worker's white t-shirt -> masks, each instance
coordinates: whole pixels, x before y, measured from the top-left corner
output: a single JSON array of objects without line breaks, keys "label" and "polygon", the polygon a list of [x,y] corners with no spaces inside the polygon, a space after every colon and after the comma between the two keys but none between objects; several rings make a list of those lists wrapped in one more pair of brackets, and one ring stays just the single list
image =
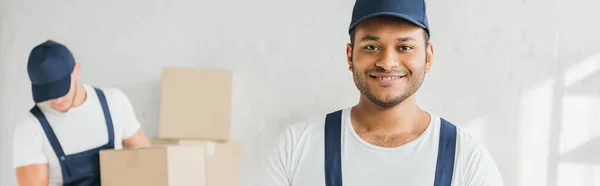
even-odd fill
[{"label": "worker's white t-shirt", "polygon": [[[441,122],[440,118],[432,114],[431,121],[424,133],[414,140],[404,145],[394,148],[385,148],[369,144],[357,135],[352,126],[350,118],[350,108],[345,108],[342,114],[341,154],[342,160],[342,181],[344,186],[433,186],[434,182],[438,147]],[[279,143],[269,156],[267,168],[259,179],[257,186],[325,186],[324,155],[324,132],[325,116],[321,116],[287,128],[281,136]],[[457,128],[457,140],[455,162],[452,186],[503,186],[503,181],[493,159],[483,146],[474,141],[469,135]]]},{"label": "worker's white t-shirt", "polygon": [[[108,140],[108,135],[103,111],[99,100],[94,88],[89,85],[83,85],[87,92],[87,96],[86,100],[83,104],[64,113],[54,110],[51,106],[46,103],[39,103],[38,106],[46,117],[66,155],[72,154],[92,149],[107,144]],[[43,129],[35,116],[28,114],[26,118],[17,124],[14,132],[13,141],[13,167],[27,166],[33,164],[43,164],[48,163],[49,167],[49,186],[58,186],[62,185],[62,175],[61,168],[56,155],[45,134]],[[137,119],[127,96],[120,90],[113,88],[100,89],[104,92],[111,115],[114,127],[115,149],[122,149],[122,140],[131,137],[140,128],[140,124]]]}]

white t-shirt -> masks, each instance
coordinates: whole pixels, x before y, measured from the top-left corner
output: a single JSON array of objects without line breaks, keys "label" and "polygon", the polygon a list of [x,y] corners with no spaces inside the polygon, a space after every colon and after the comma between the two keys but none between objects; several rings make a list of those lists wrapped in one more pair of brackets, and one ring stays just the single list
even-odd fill
[{"label": "white t-shirt", "polygon": [[[433,186],[434,181],[441,121],[439,117],[432,115],[430,123],[424,133],[413,141],[395,148],[386,148],[373,145],[365,141],[357,135],[352,126],[350,118],[350,108],[345,108],[342,113],[341,155],[342,159],[342,183],[346,186],[364,186],[368,185],[385,186],[397,186],[401,185],[420,186]],[[267,168],[260,177],[258,186],[325,186],[324,155],[324,132],[325,116],[320,116],[287,128],[281,136],[279,143],[269,156]],[[469,135],[457,128],[457,140],[455,162],[452,186],[503,186],[503,181],[493,159],[483,146],[474,141]]]},{"label": "white t-shirt", "polygon": [[[39,103],[38,106],[44,114],[58,139],[66,155],[72,154],[92,149],[107,144],[108,140],[108,135],[103,111],[97,95],[93,87],[89,85],[83,85],[87,92],[87,99],[83,104],[64,113],[54,110],[48,103]],[[17,124],[14,132],[13,141],[13,167],[27,166],[33,164],[43,164],[48,163],[49,167],[49,186],[58,186],[62,185],[62,175],[61,168],[56,155],[37,118],[30,113],[26,118]],[[115,149],[122,149],[122,140],[131,137],[140,128],[140,124],[135,115],[132,107],[127,96],[120,90],[113,88],[100,89],[104,92],[111,115],[114,127]]]}]

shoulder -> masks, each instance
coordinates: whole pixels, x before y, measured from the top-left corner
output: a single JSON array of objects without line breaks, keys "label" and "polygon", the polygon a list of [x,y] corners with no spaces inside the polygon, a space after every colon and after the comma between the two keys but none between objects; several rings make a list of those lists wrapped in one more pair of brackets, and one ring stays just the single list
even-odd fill
[{"label": "shoulder", "polygon": [[28,114],[20,120],[16,122],[15,127],[13,133],[13,145],[18,147],[19,146],[30,146],[33,144],[42,144],[43,140],[45,139],[45,135],[43,130],[39,122],[36,117],[31,114]]},{"label": "shoulder", "polygon": [[39,122],[36,117],[28,112],[25,116],[18,121],[16,123],[14,131],[14,136],[26,135],[27,134],[36,133],[42,130],[40,125]]},{"label": "shoulder", "polygon": [[86,85],[88,88],[88,90],[95,91],[96,88],[102,91],[106,98],[109,103],[113,104],[117,103],[118,104],[129,104],[129,99],[128,97],[121,89],[113,87],[95,87],[90,85]]},{"label": "shoulder", "polygon": [[495,161],[483,143],[474,137],[468,132],[455,124],[457,130],[456,159],[458,164],[457,167],[462,174],[462,178],[467,185],[502,185],[503,183],[502,179]]},{"label": "shoulder", "polygon": [[120,99],[127,99],[127,95],[120,89],[115,87],[95,87],[101,90],[105,95],[107,98]]},{"label": "shoulder", "polygon": [[13,168],[16,168],[28,165],[35,164],[43,164],[49,162],[44,151],[45,147],[49,143],[45,142],[46,138],[42,128],[37,119],[31,114],[26,115],[26,116],[16,123],[13,135],[13,146],[12,150],[13,160]]},{"label": "shoulder", "polygon": [[[320,148],[324,139],[324,131],[327,115],[330,113],[320,113],[319,115],[313,116],[292,124],[285,128],[285,130],[279,135],[280,144],[284,144],[288,148],[287,150],[291,152],[301,150],[299,149],[308,150],[318,148]],[[342,116],[345,117],[349,110],[345,109]],[[342,117],[342,122],[344,120]]]},{"label": "shoulder", "polygon": [[288,130],[293,131],[299,133],[307,132],[311,131],[315,132],[321,130],[322,130],[323,127],[325,122],[325,116],[314,116],[293,124],[288,127]]},{"label": "shoulder", "polygon": [[477,139],[474,138],[469,132],[465,130],[462,127],[454,125],[456,126],[457,134],[457,147],[464,157],[471,158],[474,156],[480,156],[485,154],[489,154],[487,149],[483,143]]},{"label": "shoulder", "polygon": [[330,112],[326,113],[320,113],[319,115],[311,117],[291,125],[288,128],[289,131],[298,132],[296,133],[316,132],[320,132],[324,131],[324,128],[326,120],[329,114],[332,114],[339,111],[341,112],[341,117],[342,123],[344,120],[344,118],[349,117],[348,115],[350,111],[350,108],[343,108],[345,109]]},{"label": "shoulder", "polygon": [[452,121],[447,120],[439,116],[440,120],[443,119],[447,121],[451,124],[456,127],[456,143],[457,152],[464,156],[465,155],[471,155],[483,153],[487,151],[484,145],[479,140],[475,139],[472,135],[461,127],[461,125],[457,125],[456,123],[452,123]]},{"label": "shoulder", "polygon": [[294,152],[302,149],[307,150],[305,149],[315,148],[319,146],[315,146],[314,144],[322,144],[319,142],[323,141],[325,120],[326,118],[326,114],[321,114],[316,116],[310,117],[295,123],[289,125],[280,133],[279,138],[279,148],[284,148],[287,152],[291,154],[295,154]]},{"label": "shoulder", "polygon": [[290,125],[284,130],[283,135],[285,136],[285,140],[290,141],[288,140],[295,141],[302,141],[314,139],[320,139],[322,136],[326,115],[322,115],[320,116],[316,116],[308,118]]}]

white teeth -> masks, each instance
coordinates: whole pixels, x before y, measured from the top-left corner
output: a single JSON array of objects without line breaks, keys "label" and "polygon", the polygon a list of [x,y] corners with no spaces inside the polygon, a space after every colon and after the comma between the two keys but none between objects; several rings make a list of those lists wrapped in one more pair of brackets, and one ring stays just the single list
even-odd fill
[{"label": "white teeth", "polygon": [[381,80],[391,80],[398,79],[402,76],[395,76],[391,77],[377,77]]}]

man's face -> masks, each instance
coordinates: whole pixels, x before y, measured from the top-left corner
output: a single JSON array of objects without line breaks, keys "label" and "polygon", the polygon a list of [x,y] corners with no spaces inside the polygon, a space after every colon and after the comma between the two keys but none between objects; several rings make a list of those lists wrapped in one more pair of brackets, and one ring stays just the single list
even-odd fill
[{"label": "man's face", "polygon": [[393,107],[414,94],[418,90],[422,83],[425,75],[429,70],[431,66],[433,54],[433,49],[432,45],[425,41],[424,30],[417,26],[393,18],[383,17],[378,17],[364,21],[355,28],[354,45],[348,44],[346,52],[349,66],[353,73],[355,83],[362,95],[367,97],[372,102],[384,108]]},{"label": "man's face", "polygon": [[74,79],[72,79],[71,82],[71,86],[69,91],[65,96],[58,98],[50,100],[48,100],[48,102],[51,106],[53,108],[61,112],[65,112],[69,110],[72,106],[74,102],[75,94],[76,96],[77,87],[76,87]]}]

